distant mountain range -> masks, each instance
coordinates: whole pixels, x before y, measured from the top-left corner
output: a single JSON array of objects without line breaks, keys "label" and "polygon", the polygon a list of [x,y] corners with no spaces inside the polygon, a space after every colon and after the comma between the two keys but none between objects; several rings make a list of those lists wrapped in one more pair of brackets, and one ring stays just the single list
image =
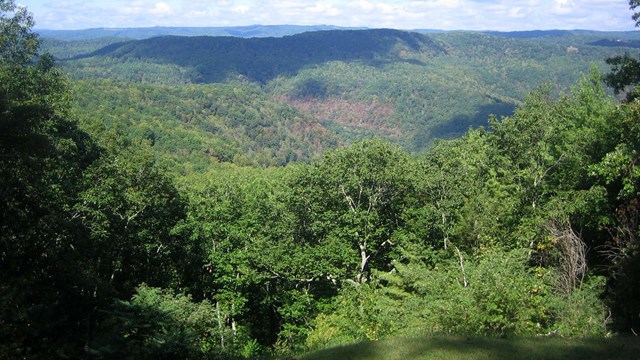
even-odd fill
[{"label": "distant mountain range", "polygon": [[[230,36],[247,38],[256,37],[279,37],[313,31],[338,30],[363,30],[368,28],[358,27],[344,27],[328,25],[250,25],[248,26],[209,27],[158,27],[136,28],[99,28],[76,30],[57,30],[37,29],[36,32],[42,37],[68,41],[73,40],[83,40],[110,37],[114,38],[135,39],[144,39],[161,36]],[[540,30],[503,32],[486,30],[488,31],[475,31],[487,34],[512,38],[530,38],[557,37],[574,35],[604,37],[619,40],[640,39],[640,31],[604,32],[589,30]],[[413,32],[426,33],[439,33],[448,31],[433,29],[414,29]]]},{"label": "distant mountain range", "polygon": [[256,37],[279,37],[311,31],[338,30],[361,29],[363,28],[352,28],[324,25],[305,26],[295,25],[250,25],[248,26],[214,27],[158,27],[136,28],[98,28],[78,30],[50,30],[42,29],[34,30],[42,37],[51,38],[61,40],[83,40],[107,37],[130,39],[144,39],[161,36],[230,36],[247,38]]}]

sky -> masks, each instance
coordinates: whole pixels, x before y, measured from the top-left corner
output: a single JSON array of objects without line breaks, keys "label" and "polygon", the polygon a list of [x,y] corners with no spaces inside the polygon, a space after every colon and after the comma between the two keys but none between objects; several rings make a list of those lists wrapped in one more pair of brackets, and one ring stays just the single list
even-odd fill
[{"label": "sky", "polygon": [[328,25],[377,28],[463,30],[494,30],[505,31],[547,29],[634,30],[634,26],[627,0],[350,0],[346,1],[330,0],[90,0],[16,0],[17,4],[25,6],[34,16],[36,29],[72,30],[76,29],[168,26],[235,26],[261,24],[266,25]]}]

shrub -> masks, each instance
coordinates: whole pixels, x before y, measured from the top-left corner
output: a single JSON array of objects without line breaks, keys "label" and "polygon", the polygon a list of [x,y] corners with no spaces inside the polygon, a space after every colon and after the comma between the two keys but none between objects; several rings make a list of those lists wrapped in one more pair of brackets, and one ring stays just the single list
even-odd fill
[{"label": "shrub", "polygon": [[413,261],[407,264],[396,263],[392,272],[379,274],[371,283],[344,289],[338,299],[334,312],[318,316],[307,339],[307,345],[313,349],[365,340],[375,340],[386,336],[432,334],[503,336],[515,335],[528,336],[555,330],[566,336],[602,335],[605,331],[605,310],[597,294],[601,292],[603,284],[600,278],[594,278],[568,296],[554,294],[548,280],[553,271],[542,268],[530,268],[527,249],[506,252],[491,251],[472,257],[456,251],[431,257],[445,259],[434,264],[427,261]]}]

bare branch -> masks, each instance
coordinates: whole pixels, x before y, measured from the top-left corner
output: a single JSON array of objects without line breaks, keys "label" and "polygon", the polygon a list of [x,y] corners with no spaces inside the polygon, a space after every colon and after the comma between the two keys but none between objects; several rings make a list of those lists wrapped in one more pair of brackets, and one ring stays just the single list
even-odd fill
[{"label": "bare branch", "polygon": [[349,205],[351,211],[355,214],[356,212],[356,207],[351,196],[347,195],[345,189],[343,185],[340,185],[340,188],[341,192],[347,201]]},{"label": "bare branch", "polygon": [[560,251],[560,257],[558,266],[559,274],[560,272],[557,286],[560,291],[567,294],[580,287],[587,272],[587,263],[586,261],[587,247],[579,235],[575,233],[568,221],[566,222],[553,221],[548,225],[548,229],[554,240],[556,248]]}]

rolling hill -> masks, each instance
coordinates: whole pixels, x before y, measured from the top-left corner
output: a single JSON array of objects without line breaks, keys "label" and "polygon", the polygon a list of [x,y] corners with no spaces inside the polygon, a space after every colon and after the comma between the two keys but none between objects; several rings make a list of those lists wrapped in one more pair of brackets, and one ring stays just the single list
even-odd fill
[{"label": "rolling hill", "polygon": [[[546,82],[554,84],[551,92],[556,95],[567,91],[592,65],[606,73],[605,58],[638,50],[623,46],[610,46],[609,40],[621,39],[630,44],[639,37],[634,32],[606,33],[579,31],[551,31],[516,33],[449,32],[423,33],[384,29],[315,31],[280,37],[259,37],[163,36],[137,40],[98,39],[73,41],[45,40],[44,47],[54,55],[72,78],[89,82],[101,79],[111,79],[122,84],[113,86],[129,89],[137,83],[162,84],[176,93],[186,93],[180,88],[202,86],[205,92],[208,84],[231,84],[254,98],[242,99],[247,108],[260,114],[266,102],[295,111],[312,126],[302,126],[337,140],[328,143],[342,144],[375,136],[396,142],[412,152],[429,148],[435,139],[457,137],[470,128],[485,125],[490,115],[508,116],[529,92]],[[90,91],[76,94],[83,106],[99,106],[96,102],[82,100],[88,96],[107,99],[105,86],[84,86]],[[325,145],[296,148],[300,141],[288,141],[293,152],[308,158],[315,156],[308,149],[325,149]],[[236,124],[237,129],[254,121],[237,112],[226,122]],[[230,138],[251,140],[251,136],[233,134],[234,126],[225,130],[226,143]],[[292,126],[290,120],[283,122],[276,116],[269,121],[276,127]],[[223,136],[196,127],[206,139]],[[273,144],[272,153],[283,153],[282,144]],[[234,154],[215,157],[233,160]],[[193,114],[207,112],[194,106]],[[141,108],[144,114],[153,108]],[[248,146],[234,146],[239,150]]]},{"label": "rolling hill", "polygon": [[388,62],[403,61],[401,55],[404,51],[435,55],[444,52],[443,48],[428,37],[423,35],[395,30],[380,29],[363,31],[347,30],[343,31],[311,32],[279,38],[261,38],[213,37],[204,36],[194,37],[184,37],[168,36],[112,44],[86,55],[76,56],[73,60],[97,57],[118,59],[122,61],[141,60],[164,64],[172,64],[196,70],[197,76],[192,81],[206,83],[223,82],[231,75],[242,75],[253,81],[265,83],[280,75],[293,76],[302,68],[333,61],[366,61],[375,64],[377,60]]}]

